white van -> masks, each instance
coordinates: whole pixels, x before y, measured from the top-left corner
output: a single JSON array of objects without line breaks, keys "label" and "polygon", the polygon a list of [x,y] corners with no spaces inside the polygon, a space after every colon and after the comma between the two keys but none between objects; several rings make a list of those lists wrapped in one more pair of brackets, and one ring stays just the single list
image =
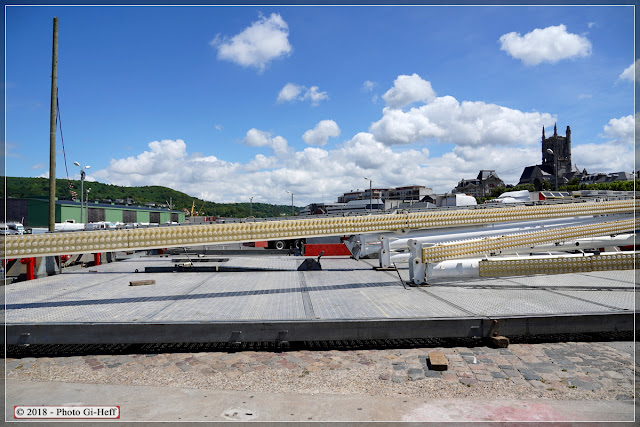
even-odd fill
[{"label": "white van", "polygon": [[17,222],[12,222],[5,224],[9,232],[5,234],[16,235],[20,235],[24,234],[24,228],[22,224]]}]

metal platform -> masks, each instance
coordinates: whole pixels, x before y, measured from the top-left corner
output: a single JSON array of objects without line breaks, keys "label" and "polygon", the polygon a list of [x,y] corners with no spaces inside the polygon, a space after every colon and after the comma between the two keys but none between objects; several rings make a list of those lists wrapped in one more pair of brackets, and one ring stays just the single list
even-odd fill
[{"label": "metal platform", "polygon": [[[400,279],[397,271],[375,271],[377,261],[322,257],[322,271],[297,271],[304,258],[281,256],[246,257],[225,256],[223,261],[200,262],[196,265],[223,265],[252,271],[144,273],[145,267],[174,266],[173,256],[132,259],[5,286],[7,344],[60,344],[303,341],[446,337],[488,337],[494,335],[529,335],[633,330],[635,306],[635,276],[632,270],[502,278],[440,279],[431,281],[428,286],[408,287]],[[130,286],[130,281],[155,280],[154,285]],[[408,269],[399,269],[403,280],[408,281]]]}]

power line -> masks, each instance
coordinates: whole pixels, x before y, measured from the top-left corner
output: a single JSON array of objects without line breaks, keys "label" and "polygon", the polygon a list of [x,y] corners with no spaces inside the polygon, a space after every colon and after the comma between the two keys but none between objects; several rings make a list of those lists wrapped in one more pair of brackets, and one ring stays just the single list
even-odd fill
[{"label": "power line", "polygon": [[61,141],[63,152],[64,161],[68,184],[69,189],[73,199],[75,200],[75,196],[78,194],[73,190],[73,185],[69,177],[64,141],[62,127],[61,118],[61,114],[59,104],[59,100],[58,95],[59,91],[57,88],[56,93],[56,106],[57,110],[56,123],[59,124],[60,133],[61,137]]}]

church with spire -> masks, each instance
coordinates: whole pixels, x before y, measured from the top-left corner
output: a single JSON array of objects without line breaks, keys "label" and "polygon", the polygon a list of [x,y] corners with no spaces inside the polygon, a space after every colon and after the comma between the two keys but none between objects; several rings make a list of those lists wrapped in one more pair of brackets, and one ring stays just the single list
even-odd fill
[{"label": "church with spire", "polygon": [[567,126],[565,136],[558,135],[557,127],[555,124],[553,136],[546,138],[544,126],[542,130],[542,164],[526,167],[521,176],[518,185],[529,184],[533,184],[538,191],[543,189],[543,182],[549,183],[551,189],[555,189],[556,175],[558,186],[564,186],[572,179],[576,177],[581,177],[587,174],[586,170],[581,172],[576,167],[572,165],[571,154],[571,128]]}]

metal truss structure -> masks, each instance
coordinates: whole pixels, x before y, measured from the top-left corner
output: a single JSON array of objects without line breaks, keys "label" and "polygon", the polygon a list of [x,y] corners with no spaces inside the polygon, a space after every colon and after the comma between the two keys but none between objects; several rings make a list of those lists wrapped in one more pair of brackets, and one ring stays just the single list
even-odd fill
[{"label": "metal truss structure", "polygon": [[458,227],[540,219],[549,219],[582,216],[598,216],[635,212],[634,200],[575,203],[560,205],[523,206],[499,208],[466,210],[444,210],[415,213],[308,219],[220,224],[179,226],[126,230],[113,230],[67,233],[51,233],[34,235],[4,236],[0,258],[16,258],[50,256],[65,254],[90,253],[187,246],[265,240],[290,239],[323,236],[338,236],[365,233],[394,232],[405,230]]}]

